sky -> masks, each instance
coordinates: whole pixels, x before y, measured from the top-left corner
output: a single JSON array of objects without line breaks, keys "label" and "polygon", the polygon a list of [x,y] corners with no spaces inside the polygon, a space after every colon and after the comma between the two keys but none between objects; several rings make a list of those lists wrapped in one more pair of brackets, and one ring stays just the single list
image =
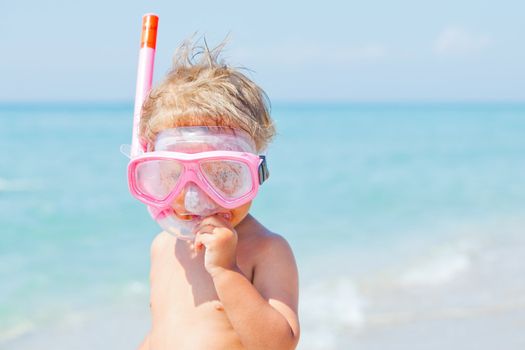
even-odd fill
[{"label": "sky", "polygon": [[197,38],[205,35],[209,45],[219,44],[229,34],[229,43],[222,58],[231,65],[248,68],[247,74],[265,90],[272,101],[342,102],[347,101],[525,101],[525,2],[521,0],[463,0],[333,1],[276,1],[132,1],[0,0],[0,31],[3,35],[0,56],[0,102],[93,101],[132,101],[134,93],[142,14],[156,12],[160,18],[154,81],[159,81],[170,68],[172,54],[181,42],[195,33]]}]

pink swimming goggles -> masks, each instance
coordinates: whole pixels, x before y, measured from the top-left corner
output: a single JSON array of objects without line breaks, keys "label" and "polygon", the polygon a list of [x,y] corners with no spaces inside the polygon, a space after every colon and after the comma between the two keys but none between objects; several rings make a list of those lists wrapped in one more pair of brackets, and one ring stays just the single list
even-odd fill
[{"label": "pink swimming goggles", "polygon": [[217,127],[182,127],[164,130],[158,135],[154,151],[144,153],[132,158],[128,166],[128,174],[129,188],[132,195],[143,203],[155,208],[155,213],[170,208],[173,202],[184,190],[190,184],[194,184],[221,207],[229,209],[238,207],[252,200],[256,195],[259,187],[269,176],[265,156],[254,154],[255,148],[251,139],[245,132],[236,129]]}]

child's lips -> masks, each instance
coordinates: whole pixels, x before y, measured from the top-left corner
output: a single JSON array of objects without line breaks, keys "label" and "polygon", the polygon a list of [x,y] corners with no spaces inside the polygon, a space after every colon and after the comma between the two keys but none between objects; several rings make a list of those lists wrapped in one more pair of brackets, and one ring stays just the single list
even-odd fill
[{"label": "child's lips", "polygon": [[200,216],[192,214],[182,214],[176,213],[176,216],[180,219],[186,221],[191,221],[200,218]]},{"label": "child's lips", "polygon": [[[190,221],[197,220],[199,221],[205,218],[205,216],[202,216],[190,213],[178,213],[175,211],[176,216],[180,219],[186,221]],[[232,214],[229,212],[219,212],[212,215],[216,215],[220,216],[229,222],[232,218]]]}]

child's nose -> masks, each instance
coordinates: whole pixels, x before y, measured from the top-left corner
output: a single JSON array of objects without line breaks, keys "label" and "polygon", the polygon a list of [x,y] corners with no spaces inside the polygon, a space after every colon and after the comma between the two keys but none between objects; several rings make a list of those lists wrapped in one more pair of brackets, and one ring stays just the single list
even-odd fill
[{"label": "child's nose", "polygon": [[185,186],[179,195],[176,197],[172,206],[179,212],[196,214],[197,215],[208,215],[219,207],[203,190],[199,188],[196,184],[189,182]]}]

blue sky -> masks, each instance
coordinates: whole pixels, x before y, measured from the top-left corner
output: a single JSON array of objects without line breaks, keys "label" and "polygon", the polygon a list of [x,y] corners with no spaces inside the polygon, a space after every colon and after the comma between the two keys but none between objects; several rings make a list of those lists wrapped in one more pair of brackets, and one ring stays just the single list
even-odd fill
[{"label": "blue sky", "polygon": [[172,53],[181,41],[195,32],[205,34],[210,44],[218,43],[230,32],[231,39],[223,57],[231,64],[251,68],[250,76],[262,86],[273,101],[460,101],[468,100],[525,101],[525,2],[516,0],[484,1],[450,1],[339,1],[327,0],[315,2],[299,1],[136,1],[30,1],[20,0],[0,2],[0,29],[3,36],[0,60],[0,101],[127,101],[133,98],[140,31],[141,15],[147,12],[155,12],[160,15],[158,46],[155,77],[159,79],[169,68]]}]

